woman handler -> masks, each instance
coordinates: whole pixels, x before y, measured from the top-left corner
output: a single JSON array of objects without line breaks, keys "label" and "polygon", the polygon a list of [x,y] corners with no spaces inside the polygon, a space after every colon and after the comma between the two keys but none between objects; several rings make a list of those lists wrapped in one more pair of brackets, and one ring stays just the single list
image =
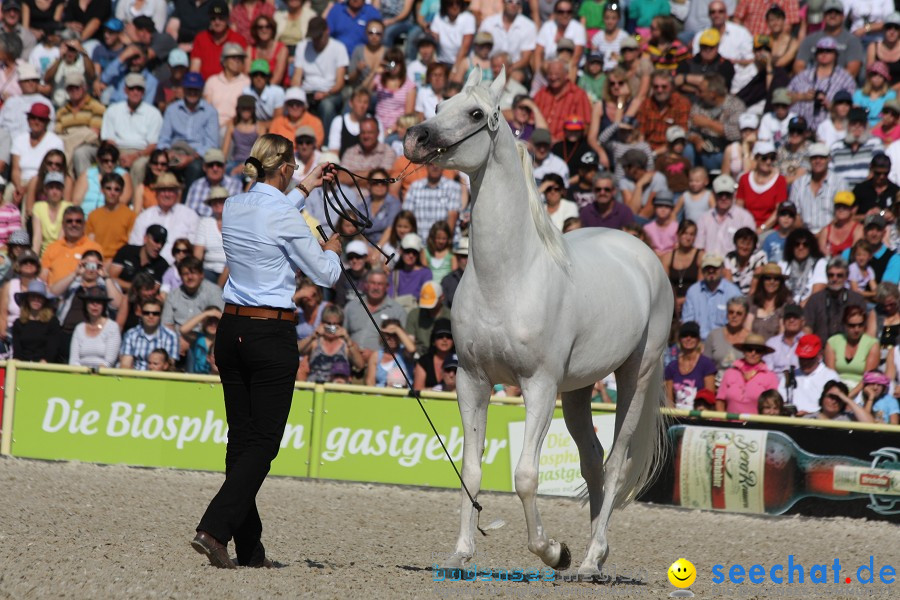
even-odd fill
[{"label": "woman handler", "polygon": [[[296,319],[292,299],[295,288],[295,273],[298,269],[320,286],[332,287],[340,275],[340,239],[337,235],[320,247],[297,209],[302,196],[297,191],[285,196],[296,167],[293,144],[281,136],[267,133],[256,141],[242,171],[254,182],[248,192],[229,198],[224,207],[222,234],[229,276],[224,289],[225,307],[216,338],[215,358],[221,378],[229,430],[226,457],[226,480],[200,520],[192,546],[196,551],[207,556],[211,564],[219,568],[272,566],[260,540],[263,527],[254,500],[277,454],[290,408],[299,357],[295,329]],[[298,187],[305,194],[334,176],[319,165]],[[234,562],[229,558],[227,543],[234,538],[237,557]]]}]

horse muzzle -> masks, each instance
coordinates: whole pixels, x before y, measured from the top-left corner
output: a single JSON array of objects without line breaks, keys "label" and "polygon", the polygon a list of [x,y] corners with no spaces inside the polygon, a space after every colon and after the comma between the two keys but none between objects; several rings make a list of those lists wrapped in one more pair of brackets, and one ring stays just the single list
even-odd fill
[{"label": "horse muzzle", "polygon": [[422,163],[435,156],[440,146],[435,139],[436,137],[427,125],[423,124],[419,124],[409,128],[404,138],[404,154],[407,159],[414,163]]}]

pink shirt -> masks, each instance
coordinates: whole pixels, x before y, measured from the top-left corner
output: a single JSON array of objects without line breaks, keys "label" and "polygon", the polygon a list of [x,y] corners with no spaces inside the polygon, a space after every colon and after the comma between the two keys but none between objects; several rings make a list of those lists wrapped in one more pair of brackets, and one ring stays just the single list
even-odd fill
[{"label": "pink shirt", "polygon": [[236,115],[236,105],[238,98],[242,95],[245,88],[251,84],[248,75],[241,74],[228,81],[225,76],[224,72],[220,72],[207,80],[204,87],[204,99],[215,108],[218,114],[220,127],[223,127],[233,120]]},{"label": "pink shirt", "polygon": [[661,226],[654,220],[644,226],[644,231],[650,242],[651,247],[656,251],[660,253],[671,251],[676,247],[677,237],[678,222],[674,220],[667,225]]},{"label": "pink shirt", "polygon": [[[726,412],[748,414],[758,414],[758,401],[759,395],[768,390],[778,388],[778,378],[773,372],[769,370],[765,363],[761,362],[751,367],[745,363],[743,359],[739,359],[724,373],[716,396],[716,400],[726,400]],[[756,374],[747,381],[744,374],[755,370]]]},{"label": "pink shirt", "polygon": [[384,87],[381,82],[381,77],[376,77],[374,84],[374,88],[377,102],[375,110],[375,115],[378,120],[383,131],[394,129],[398,118],[406,113],[406,100],[411,91],[415,90],[415,84],[411,79],[407,78],[403,85],[395,90],[390,90]]},{"label": "pink shirt", "polygon": [[21,229],[21,214],[18,208],[13,204],[8,204],[0,207],[0,245],[5,246],[11,233],[17,230]]}]

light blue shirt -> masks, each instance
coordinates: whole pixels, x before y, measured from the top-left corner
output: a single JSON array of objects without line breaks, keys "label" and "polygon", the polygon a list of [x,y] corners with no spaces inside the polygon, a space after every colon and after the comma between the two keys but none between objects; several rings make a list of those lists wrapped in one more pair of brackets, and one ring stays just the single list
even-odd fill
[{"label": "light blue shirt", "polygon": [[[881,282],[889,282],[895,284],[900,285],[900,255],[894,254],[889,260],[881,279]],[[885,253],[891,251],[883,244],[872,256],[876,259],[880,259]],[[848,264],[852,262],[851,253],[851,247],[843,251],[841,256],[848,262]]]},{"label": "light blue shirt", "polygon": [[190,111],[185,104],[184,100],[178,100],[167,107],[164,114],[162,128],[159,136],[158,147],[162,149],[168,149],[176,142],[185,140],[201,157],[209,148],[220,148],[218,114],[214,107],[201,99],[194,111]]},{"label": "light blue shirt", "polygon": [[711,291],[708,287],[705,280],[698,281],[688,289],[682,315],[682,322],[695,321],[700,325],[701,338],[705,340],[713,329],[724,326],[727,320],[727,302],[733,298],[741,295],[740,289],[733,283],[725,279],[721,279],[715,291]]},{"label": "light blue shirt", "polygon": [[[123,102],[127,100],[127,95],[125,89],[125,78],[130,72],[127,64],[121,63],[117,57],[107,67],[103,69],[101,76],[101,81],[108,86],[115,87],[109,99],[109,103]],[[139,73],[145,77],[144,98],[153,103],[156,97],[158,85],[158,79],[146,68]]]},{"label": "light blue shirt", "polygon": [[223,297],[226,302],[244,306],[265,306],[277,308],[293,307],[292,297],[295,291],[295,272],[299,269],[316,284],[325,287],[333,287],[341,274],[339,256],[331,251],[323,251],[298,210],[298,193],[291,192],[290,198],[268,184],[256,183],[248,192],[227,198],[223,213],[222,236],[229,276],[224,289]]}]

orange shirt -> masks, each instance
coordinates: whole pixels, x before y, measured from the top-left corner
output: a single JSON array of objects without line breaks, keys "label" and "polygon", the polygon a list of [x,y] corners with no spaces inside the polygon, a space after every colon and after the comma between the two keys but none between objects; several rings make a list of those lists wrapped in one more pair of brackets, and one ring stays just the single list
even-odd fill
[{"label": "orange shirt", "polygon": [[302,126],[308,126],[312,128],[315,133],[317,147],[320,148],[324,145],[324,132],[323,125],[320,119],[307,111],[301,118],[296,126],[292,125],[286,116],[275,117],[271,122],[268,133],[281,135],[294,143],[296,136],[296,130]]},{"label": "orange shirt", "polygon": [[136,218],[135,213],[126,205],[119,203],[112,212],[104,206],[91,211],[87,221],[86,234],[92,239],[101,245],[104,259],[112,259],[118,250],[128,242],[129,235]]},{"label": "orange shirt", "polygon": [[49,271],[47,283],[51,285],[75,271],[84,253],[90,250],[94,250],[102,253],[102,247],[96,242],[85,236],[73,244],[67,243],[64,237],[52,242],[44,252],[41,259],[42,267]]}]

